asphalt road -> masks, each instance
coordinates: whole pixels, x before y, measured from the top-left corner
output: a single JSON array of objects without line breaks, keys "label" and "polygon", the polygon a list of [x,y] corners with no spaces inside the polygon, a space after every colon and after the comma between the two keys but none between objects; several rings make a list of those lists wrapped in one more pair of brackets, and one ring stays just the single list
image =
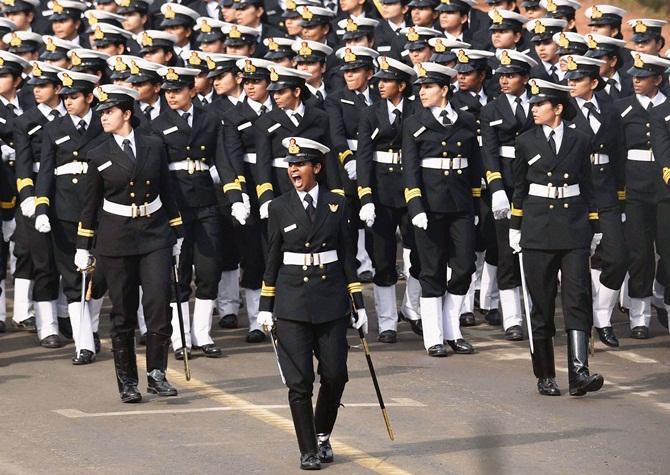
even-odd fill
[{"label": "asphalt road", "polygon": [[[670,336],[653,318],[651,340],[630,340],[625,315],[617,315],[615,327],[623,345],[617,350],[606,349],[599,341],[590,368],[606,377],[602,392],[578,399],[567,395],[566,336],[559,333],[556,344],[558,382],[565,394],[557,399],[537,395],[527,342],[511,343],[504,340],[500,329],[483,324],[463,331],[478,350],[478,355],[451,355],[445,360],[426,356],[420,339],[402,322],[397,345],[377,344],[372,310],[371,349],[396,435],[394,443],[388,439],[361,350],[352,349],[349,356],[350,377],[333,438],[336,462],[324,468],[331,474],[555,474],[666,474],[670,463]],[[299,474],[297,445],[290,420],[286,391],[279,377],[270,344],[252,345],[244,343],[245,329],[223,331],[215,326],[214,338],[227,355],[222,359],[195,358],[192,362],[193,380],[185,381],[181,364],[170,357],[169,380],[180,390],[177,398],[160,399],[147,395],[142,377],[143,404],[123,405],[118,398],[109,341],[103,338],[103,350],[95,364],[83,367],[70,365],[73,344],[55,351],[37,347],[34,333],[14,331],[0,336],[0,474],[176,474],[180,473],[253,474]],[[103,318],[102,336],[108,335],[108,322]],[[350,332],[351,345],[359,344],[354,333]],[[372,303],[370,289],[366,289],[366,301]]]}]

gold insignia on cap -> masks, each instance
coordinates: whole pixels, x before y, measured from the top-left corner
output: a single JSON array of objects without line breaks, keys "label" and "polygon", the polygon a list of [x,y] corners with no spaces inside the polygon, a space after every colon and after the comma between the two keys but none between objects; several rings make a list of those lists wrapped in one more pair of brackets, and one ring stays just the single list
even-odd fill
[{"label": "gold insignia on cap", "polygon": [[153,46],[153,39],[150,35],[145,32],[143,36],[142,42],[142,46],[144,47]]},{"label": "gold insignia on cap", "polygon": [[119,2],[119,6],[124,7],[129,7],[131,2],[131,0],[120,0]]},{"label": "gold insignia on cap", "polygon": [[426,77],[428,73],[421,63],[419,63],[417,73],[418,77],[421,78]]},{"label": "gold insignia on cap", "polygon": [[311,21],[314,15],[308,7],[304,7],[301,14],[302,19],[307,21]]},{"label": "gold insignia on cap", "polygon": [[645,63],[640,54],[636,54],[634,58],[634,66],[635,68],[639,68],[641,69],[645,67]]},{"label": "gold insignia on cap", "polygon": [[188,60],[188,64],[198,66],[202,64],[202,59],[198,54],[196,51],[192,51]]},{"label": "gold insignia on cap", "polygon": [[268,44],[267,46],[269,51],[277,51],[279,50],[279,46],[277,42],[273,39],[275,38],[269,38],[268,40]]},{"label": "gold insignia on cap", "polygon": [[329,207],[330,211],[334,213],[337,212],[338,208],[339,208],[339,204],[335,203],[329,203]]},{"label": "gold insignia on cap", "polygon": [[246,73],[255,73],[257,68],[255,67],[250,59],[246,59],[248,60],[245,60],[244,71]]},{"label": "gold insignia on cap", "polygon": [[141,71],[137,64],[135,60],[131,60],[130,71],[132,75],[139,75]]},{"label": "gold insignia on cap", "polygon": [[35,77],[39,77],[43,75],[43,71],[40,69],[38,64],[36,62],[33,66],[32,71],[33,76]]},{"label": "gold insignia on cap", "polygon": [[104,33],[100,27],[96,27],[94,34],[94,39],[99,40],[104,39]]},{"label": "gold insignia on cap", "polygon": [[538,86],[537,85],[536,81],[532,80],[530,81],[531,89],[531,94],[534,95],[538,95],[540,92],[540,87]]},{"label": "gold insignia on cap", "polygon": [[594,49],[598,47],[598,44],[592,35],[587,35],[586,40],[587,38],[587,45],[589,49]]},{"label": "gold insignia on cap", "polygon": [[99,100],[99,101],[104,102],[108,100],[108,95],[101,87],[97,87],[96,90],[96,95]]},{"label": "gold insignia on cap", "polygon": [[93,26],[97,24],[98,22],[98,18],[97,18],[91,14],[90,13],[87,17],[89,24],[89,25]]},{"label": "gold insignia on cap", "polygon": [[59,14],[63,13],[64,9],[64,7],[63,6],[59,4],[57,0],[53,0],[52,4],[51,9],[54,13]]},{"label": "gold insignia on cap", "polygon": [[458,53],[457,56],[458,62],[464,64],[465,64],[469,63],[470,59],[466,53],[465,50],[461,49]]},{"label": "gold insignia on cap", "polygon": [[299,147],[295,138],[291,138],[289,142],[288,151],[289,154],[293,154],[294,155],[300,153],[300,147]]},{"label": "gold insignia on cap", "polygon": [[73,79],[66,73],[64,73],[61,80],[63,86],[68,87],[72,86],[73,84]]},{"label": "gold insignia on cap", "polygon": [[175,71],[173,68],[169,68],[167,73],[165,76],[165,78],[169,81],[175,81],[179,80],[179,76]]},{"label": "gold insignia on cap", "polygon": [[502,65],[509,65],[512,63],[512,59],[509,55],[508,51],[504,50],[502,53],[500,61]]},{"label": "gold insignia on cap", "polygon": [[7,6],[15,6],[15,0],[3,0],[3,2],[2,3]]},{"label": "gold insignia on cap", "polygon": [[301,47],[299,51],[299,55],[304,57],[312,55],[313,51],[308,45],[307,41],[303,41]]},{"label": "gold insignia on cap", "polygon": [[443,4],[447,4],[447,5],[451,4],[451,0],[441,0],[442,5]]},{"label": "gold insignia on cap", "polygon": [[420,35],[415,31],[414,27],[410,27],[409,30],[406,35],[408,40],[412,42],[417,41],[420,39]]},{"label": "gold insignia on cap", "polygon": [[5,62],[3,58],[0,57],[0,66],[4,66]]},{"label": "gold insignia on cap", "polygon": [[240,32],[237,28],[237,26],[233,25],[230,30],[228,35],[230,38],[237,39],[241,38],[241,36],[242,36]]},{"label": "gold insignia on cap", "polygon": [[270,79],[272,82],[276,82],[279,81],[279,75],[275,70],[274,68],[270,68]]},{"label": "gold insignia on cap", "polygon": [[203,19],[201,22],[200,28],[203,33],[209,33],[212,31],[212,27],[209,24],[206,19]]},{"label": "gold insignia on cap", "polygon": [[174,19],[176,15],[175,11],[174,11],[170,5],[168,5],[165,10],[165,14],[164,15],[165,19]]},{"label": "gold insignia on cap", "polygon": [[572,56],[569,56],[567,59],[567,69],[570,71],[574,71],[578,69],[578,65],[574,60]]},{"label": "gold insignia on cap", "polygon": [[77,53],[73,52],[71,56],[70,61],[73,66],[77,66],[82,64],[82,60],[78,55]]},{"label": "gold insignia on cap", "polygon": [[537,34],[544,34],[546,31],[546,26],[540,21],[536,21],[536,23],[534,29],[534,33]]},{"label": "gold insignia on cap", "polygon": [[385,56],[381,56],[378,61],[380,69],[384,71],[388,71],[390,67],[390,66]]},{"label": "gold insignia on cap", "polygon": [[350,49],[352,48],[346,48],[345,51],[344,59],[345,63],[353,62],[356,61],[357,57],[355,53]]},{"label": "gold insignia on cap", "polygon": [[22,40],[21,39],[17,34],[16,32],[12,32],[11,36],[10,45],[10,46],[15,47],[17,47],[21,45],[22,44]]},{"label": "gold insignia on cap", "polygon": [[502,24],[504,20],[503,16],[500,13],[498,9],[496,9],[493,11],[492,22],[494,24]]},{"label": "gold insignia on cap", "polygon": [[646,33],[648,29],[647,25],[642,21],[641,20],[637,20],[634,26],[634,32],[637,33]]},{"label": "gold insignia on cap", "polygon": [[547,12],[551,13],[555,13],[556,12],[558,7],[555,3],[554,0],[547,0],[547,4],[546,8]]},{"label": "gold insignia on cap", "polygon": [[127,66],[126,64],[121,57],[117,57],[115,61],[114,70],[117,72],[123,72],[127,70]]},{"label": "gold insignia on cap", "polygon": [[348,18],[347,21],[346,28],[345,28],[347,32],[353,32],[358,30],[358,25],[350,18]]},{"label": "gold insignia on cap", "polygon": [[206,59],[206,63],[209,70],[213,70],[216,69],[217,65],[215,61],[214,62],[210,56],[207,56]]},{"label": "gold insignia on cap", "polygon": [[558,44],[561,48],[567,48],[570,46],[570,42],[564,32],[560,33]]},{"label": "gold insignia on cap", "polygon": [[287,10],[295,11],[297,7],[295,0],[289,0],[286,2],[286,6]]},{"label": "gold insignia on cap", "polygon": [[56,50],[56,46],[52,38],[47,38],[46,50],[50,52],[52,52]]},{"label": "gold insignia on cap", "polygon": [[444,53],[447,49],[442,40],[438,38],[435,43],[434,50],[435,52],[440,53]]},{"label": "gold insignia on cap", "polygon": [[603,16],[603,12],[600,10],[599,10],[597,6],[593,6],[595,7],[592,7],[591,15],[591,19],[598,19],[602,17]]}]

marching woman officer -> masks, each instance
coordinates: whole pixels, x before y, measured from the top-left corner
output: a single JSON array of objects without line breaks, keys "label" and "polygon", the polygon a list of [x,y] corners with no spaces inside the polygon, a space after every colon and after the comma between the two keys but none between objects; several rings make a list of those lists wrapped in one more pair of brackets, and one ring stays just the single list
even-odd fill
[{"label": "marching woman officer", "polygon": [[[288,397],[301,455],[301,469],[318,471],[321,462],[333,462],[333,454],[329,439],[335,423],[342,394],[348,378],[346,361],[348,349],[346,335],[353,302],[357,314],[353,326],[367,331],[367,316],[364,308],[361,284],[357,280],[354,242],[350,238],[350,217],[344,197],[330,191],[317,181],[329,148],[315,141],[299,137],[287,137],[281,142],[287,150],[288,176],[294,189],[274,199],[269,206],[267,265],[264,275],[258,322],[270,330],[275,319],[279,362],[289,390]],[[314,413],[312,409],[312,392],[314,380],[313,356],[319,361],[320,388]]]},{"label": "marching woman officer", "polygon": [[517,253],[524,252],[523,270],[532,302],[531,321],[534,352],[532,356],[534,373],[538,380],[538,390],[542,395],[559,396],[560,391],[556,383],[553,347],[555,307],[559,270],[561,274],[561,289],[566,331],[568,335],[568,363],[570,394],[576,396],[599,390],[603,384],[603,377],[597,374],[590,375],[588,365],[588,343],[592,322],[589,263],[589,247],[592,254],[603,236],[599,231],[598,213],[592,185],[590,155],[592,151],[591,138],[583,132],[567,127],[563,121],[574,119],[576,112],[570,101],[569,87],[533,78],[530,82],[532,111],[536,126],[518,137],[515,144],[514,185],[509,236],[510,247]]},{"label": "marching woman officer", "polygon": [[[404,122],[402,153],[404,167],[405,197],[415,234],[416,246],[421,267],[420,278],[422,292],[421,305],[424,346],[431,357],[447,357],[445,339],[456,353],[465,354],[474,353],[474,348],[462,337],[459,323],[460,311],[471,281],[471,276],[475,269],[475,230],[474,215],[481,192],[482,166],[474,116],[467,112],[454,110],[450,103],[452,78],[457,74],[454,69],[434,63],[417,63],[416,68],[422,106]],[[447,283],[447,265],[452,271]]]},{"label": "marching woman officer", "polygon": [[166,379],[167,362],[171,335],[170,308],[172,256],[178,257],[182,239],[182,221],[175,201],[164,145],[156,136],[136,133],[134,129],[139,123],[133,116],[134,103],[140,95],[133,89],[114,85],[102,85],[93,92],[99,103],[95,110],[101,113],[101,123],[105,132],[102,143],[88,151],[89,166],[85,196],[85,205],[81,213],[74,262],[79,269],[89,267],[91,260],[91,249],[96,254],[98,267],[106,279],[112,304],[111,316],[112,324],[111,337],[118,388],[123,403],[141,402],[141,395],[137,388],[138,380],[135,350],[134,333],[136,327],[140,284],[143,290],[142,303],[147,329],[147,346],[146,361],[148,384],[147,392],[163,396],[176,396],[177,392]]}]

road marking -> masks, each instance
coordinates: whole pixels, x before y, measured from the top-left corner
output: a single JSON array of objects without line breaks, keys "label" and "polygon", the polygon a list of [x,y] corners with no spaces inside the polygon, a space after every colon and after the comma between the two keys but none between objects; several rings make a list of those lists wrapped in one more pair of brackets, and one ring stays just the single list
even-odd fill
[{"label": "road marking", "polygon": [[657,360],[643,356],[628,350],[620,351],[613,350],[606,353],[626,360],[632,362],[640,364],[659,364],[661,363]]},{"label": "road marking", "polygon": [[[96,413],[89,413],[76,409],[59,409],[51,411],[68,418],[112,417],[119,416],[153,415],[170,414],[201,413],[208,412],[242,411],[242,407],[220,406],[215,407],[197,408],[146,410],[106,412]],[[390,398],[393,402],[385,404],[388,407],[427,407],[423,404],[410,398]],[[347,408],[379,408],[378,403],[348,403],[342,404]],[[264,409],[289,409],[289,405],[250,405],[254,407]]]}]

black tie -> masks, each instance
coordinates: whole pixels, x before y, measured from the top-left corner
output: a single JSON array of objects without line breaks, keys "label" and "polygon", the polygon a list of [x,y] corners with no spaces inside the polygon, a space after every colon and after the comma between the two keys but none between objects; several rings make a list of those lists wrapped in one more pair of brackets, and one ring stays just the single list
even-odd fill
[{"label": "black tie", "polygon": [[267,108],[265,105],[261,105],[261,106],[259,110],[259,116],[262,115],[267,112],[268,109]]},{"label": "black tie", "polygon": [[367,102],[364,94],[359,92],[360,93],[356,93],[356,94],[358,98],[363,104],[367,106]]},{"label": "black tie", "polygon": [[316,94],[317,99],[321,102],[324,100],[323,95],[321,92],[322,91],[317,90],[315,96]]},{"label": "black tie", "polygon": [[305,209],[309,219],[311,223],[312,222],[314,221],[315,213],[316,211],[313,203],[313,199],[311,195],[309,193],[305,195],[304,200],[307,205]]},{"label": "black tie", "polygon": [[84,134],[86,131],[86,123],[84,119],[80,120],[78,124],[77,129],[80,135],[84,135]]},{"label": "black tie", "polygon": [[10,103],[8,103],[7,106],[10,112],[10,116],[13,117],[17,117],[16,111],[16,107],[14,104]]},{"label": "black tie", "polygon": [[647,111],[651,111],[654,107],[654,105],[652,101],[650,101],[646,109]]},{"label": "black tie", "polygon": [[479,104],[481,104],[481,95],[477,93],[473,95],[475,96],[474,97]]},{"label": "black tie", "polygon": [[600,113],[596,110],[595,105],[591,102],[586,102],[585,101],[584,106],[588,111],[587,117],[587,121],[591,122],[590,121],[591,116],[593,116],[598,122],[602,123],[602,117]]},{"label": "black tie", "polygon": [[123,145],[123,150],[126,154],[131,160],[131,161],[135,162],[136,158],[131,146],[131,143],[129,139],[124,139],[122,143]]},{"label": "black tie", "polygon": [[549,74],[553,82],[554,82],[558,83],[559,81],[557,73],[556,74],[557,69],[556,65],[552,65],[550,68],[550,72]]},{"label": "black tie", "polygon": [[527,119],[523,106],[523,102],[521,98],[517,97],[515,100],[516,104],[515,115],[515,117],[519,126],[522,127],[525,125]]},{"label": "black tie", "polygon": [[49,114],[51,116],[50,121],[55,119],[61,116],[58,110],[54,109],[52,109]]},{"label": "black tie", "polygon": [[611,78],[606,81],[607,83],[610,87],[609,94],[613,99],[617,99],[620,98],[620,92],[618,88],[617,87],[617,81]]},{"label": "black tie", "polygon": [[191,114],[187,112],[184,112],[181,117],[189,128],[191,127],[189,123],[189,119]]},{"label": "black tie", "polygon": [[548,139],[549,146],[554,155],[557,155],[556,143],[554,138],[555,136],[555,131],[552,130],[549,135],[549,141]]},{"label": "black tie", "polygon": [[144,110],[144,114],[148,121],[149,120],[150,122],[151,118],[151,112],[152,112],[154,108],[153,106],[149,105]]},{"label": "black tie", "polygon": [[441,119],[444,126],[448,126],[452,124],[451,120],[447,117],[448,114],[446,110],[443,110],[440,114]]},{"label": "black tie", "polygon": [[392,111],[395,116],[395,118],[392,124],[393,127],[397,130],[401,129],[402,123],[402,114],[400,110],[396,109]]},{"label": "black tie", "polygon": [[299,125],[300,121],[301,123],[302,117],[299,113],[294,113],[293,116],[297,121]]},{"label": "black tie", "polygon": [[209,103],[208,99],[206,97],[202,97],[201,102],[202,106],[207,106]]}]

